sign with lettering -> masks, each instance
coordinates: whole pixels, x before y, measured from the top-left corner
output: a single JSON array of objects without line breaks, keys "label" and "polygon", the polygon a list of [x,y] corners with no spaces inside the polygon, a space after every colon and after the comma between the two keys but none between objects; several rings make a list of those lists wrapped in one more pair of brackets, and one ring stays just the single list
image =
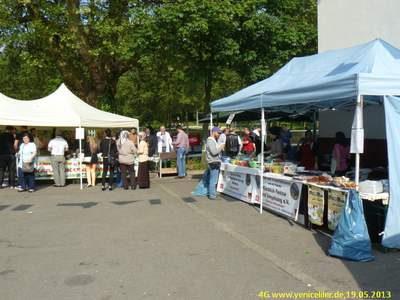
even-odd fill
[{"label": "sign with lettering", "polygon": [[265,174],[264,179],[262,195],[263,207],[265,207],[276,212],[284,215],[295,220],[297,220],[302,188],[302,183],[282,176],[279,177],[271,174]]},{"label": "sign with lettering", "polygon": [[218,184],[217,185],[217,191],[221,192],[245,202],[252,203],[254,202],[254,193],[253,189],[256,184],[255,179],[255,175],[235,172],[231,172],[226,170],[221,169],[220,171]]}]

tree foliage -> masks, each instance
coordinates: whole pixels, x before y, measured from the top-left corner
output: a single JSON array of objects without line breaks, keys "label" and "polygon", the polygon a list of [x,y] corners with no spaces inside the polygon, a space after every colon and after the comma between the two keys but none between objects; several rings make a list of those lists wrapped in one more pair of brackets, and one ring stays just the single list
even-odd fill
[{"label": "tree foliage", "polygon": [[[155,121],[167,123],[177,116],[183,117],[186,113],[200,109],[207,115],[211,101],[224,97],[273,74],[293,57],[317,53],[317,0],[180,0],[176,1],[160,0],[1,0],[0,5],[0,41],[5,47],[5,54],[2,58],[0,67],[11,66],[19,78],[35,83],[31,86],[47,92],[52,84],[58,86],[61,78],[83,100],[102,109],[137,117],[149,124]],[[22,67],[26,70],[38,70],[49,82],[41,85],[39,78],[31,78],[34,72],[24,73]]]}]

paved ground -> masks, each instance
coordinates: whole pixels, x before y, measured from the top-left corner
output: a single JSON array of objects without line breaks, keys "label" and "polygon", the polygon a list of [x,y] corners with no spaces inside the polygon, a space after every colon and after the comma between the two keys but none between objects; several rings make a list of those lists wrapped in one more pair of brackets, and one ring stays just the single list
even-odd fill
[{"label": "paved ground", "polygon": [[[0,299],[195,299],[258,299],[261,291],[272,300],[275,292],[318,293],[320,299],[329,299],[321,293],[342,293],[350,298],[361,291],[384,292],[385,298],[400,299],[400,253],[382,253],[374,246],[372,253],[377,258],[374,262],[361,263],[330,258],[326,254],[330,244],[330,231],[309,230],[300,225],[265,211],[261,216],[257,208],[224,195],[222,201],[212,201],[202,197],[190,197],[201,176],[190,173],[188,179],[176,180],[171,177],[153,178],[150,190],[118,190],[101,192],[100,185],[80,190],[78,185],[69,185],[64,188],[55,188],[47,184],[38,184],[38,191],[32,194],[22,193],[9,189],[0,189]],[[303,294],[303,299],[317,298],[315,294]],[[287,295],[274,299],[290,299]]]}]

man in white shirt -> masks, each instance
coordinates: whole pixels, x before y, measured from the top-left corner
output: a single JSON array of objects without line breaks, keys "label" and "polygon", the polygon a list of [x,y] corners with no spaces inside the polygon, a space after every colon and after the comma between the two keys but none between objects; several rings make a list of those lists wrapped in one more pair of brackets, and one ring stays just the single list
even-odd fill
[{"label": "man in white shirt", "polygon": [[56,137],[49,142],[48,147],[48,151],[51,152],[51,164],[53,169],[54,183],[55,181],[54,187],[64,187],[66,182],[65,175],[65,152],[69,152],[68,144],[66,140],[64,140],[61,136],[62,133],[61,130],[56,130]]},{"label": "man in white shirt", "polygon": [[[160,126],[160,130],[157,134],[158,142],[158,153],[167,152],[174,152],[174,149],[172,144],[172,140],[170,135],[166,130],[165,126]],[[167,168],[171,168],[169,167],[171,166],[170,159],[167,159]],[[163,168],[165,164],[165,160],[163,160]]]}]

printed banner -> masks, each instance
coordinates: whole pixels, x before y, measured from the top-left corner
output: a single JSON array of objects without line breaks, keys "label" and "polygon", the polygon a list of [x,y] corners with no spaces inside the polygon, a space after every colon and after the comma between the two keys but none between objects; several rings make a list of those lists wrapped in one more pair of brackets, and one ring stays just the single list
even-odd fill
[{"label": "printed banner", "polygon": [[[245,202],[252,203],[254,202],[254,188],[257,184],[256,182],[255,175],[228,171],[222,169],[219,174],[219,178],[217,186],[217,191],[221,192]],[[259,179],[258,181],[258,187],[259,185]]]},{"label": "printed banner", "polygon": [[263,206],[278,213],[282,214],[297,221],[298,214],[298,210],[300,202],[302,183],[295,181],[290,178],[280,177],[268,174],[265,174],[264,176],[263,193],[262,191]]},{"label": "printed banner", "polygon": [[[41,161],[37,163],[37,167],[35,170],[35,180],[44,180],[53,179],[53,170],[50,161]],[[78,158],[66,160],[65,169],[65,173],[66,179],[80,179],[80,164]],[[96,178],[101,178],[102,176],[103,168],[102,157],[98,157],[99,162],[96,165]],[[87,178],[86,171],[86,165],[82,162],[82,178]],[[135,161],[135,172],[137,175],[138,169],[138,163],[139,162]],[[6,170],[4,178],[8,180],[8,170]],[[116,171],[114,175],[116,177]],[[109,173],[107,177],[108,179]]]},{"label": "printed banner", "polygon": [[336,227],[337,227],[341,212],[343,208],[346,198],[347,192],[335,190],[333,189],[328,189],[328,228],[334,231]]},{"label": "printed banner", "polygon": [[310,222],[314,224],[322,226],[323,225],[324,205],[324,189],[313,185],[308,185],[308,213]]}]

